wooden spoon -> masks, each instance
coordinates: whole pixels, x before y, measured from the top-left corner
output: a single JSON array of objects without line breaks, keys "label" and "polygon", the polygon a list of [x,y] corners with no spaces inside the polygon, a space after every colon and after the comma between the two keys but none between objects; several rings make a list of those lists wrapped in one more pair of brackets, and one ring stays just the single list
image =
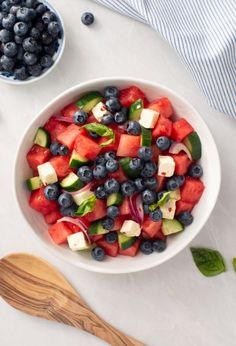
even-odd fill
[{"label": "wooden spoon", "polygon": [[88,306],[74,289],[56,269],[42,259],[29,254],[22,253],[18,253],[7,256],[0,260],[0,294],[5,301],[15,308],[29,314],[47,319],[56,321],[80,328],[102,339],[111,345],[118,346],[143,346],[145,345],[122,333],[98,317]]}]

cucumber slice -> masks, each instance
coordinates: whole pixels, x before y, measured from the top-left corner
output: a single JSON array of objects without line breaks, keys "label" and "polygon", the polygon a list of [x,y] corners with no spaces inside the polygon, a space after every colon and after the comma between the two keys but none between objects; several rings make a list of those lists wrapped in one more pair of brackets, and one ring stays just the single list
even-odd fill
[{"label": "cucumber slice", "polygon": [[89,230],[88,231],[90,235],[94,235],[105,234],[109,232],[109,231],[103,228],[101,221],[96,221],[92,223],[91,223],[89,227]]},{"label": "cucumber slice", "polygon": [[34,139],[34,143],[42,147],[49,147],[51,142],[50,133],[49,135],[48,131],[41,127],[39,127],[37,131]]},{"label": "cucumber slice", "polygon": [[43,184],[41,180],[38,176],[30,178],[26,181],[27,186],[30,191],[36,190],[43,186]]},{"label": "cucumber slice", "polygon": [[74,149],[73,151],[69,162],[69,166],[72,168],[75,168],[76,169],[86,164],[88,164],[89,160],[80,156]]},{"label": "cucumber slice", "polygon": [[152,142],[152,133],[150,129],[147,129],[143,127],[141,127],[141,140],[140,145],[143,146],[151,146]]},{"label": "cucumber slice", "polygon": [[65,190],[71,192],[72,192],[76,191],[80,189],[85,185],[81,182],[80,178],[74,173],[72,172],[67,176],[60,182],[60,186]]},{"label": "cucumber slice", "polygon": [[195,132],[193,132],[185,138],[183,142],[186,146],[190,152],[193,160],[199,160],[201,157],[202,153],[201,142],[199,137],[197,133]]},{"label": "cucumber slice", "polygon": [[181,196],[180,189],[177,189],[173,191],[170,191],[169,197],[172,199],[176,200],[177,201],[181,199]]},{"label": "cucumber slice", "polygon": [[162,230],[163,234],[167,236],[168,235],[180,232],[181,230],[182,232],[184,228],[183,226],[179,221],[175,219],[171,220],[167,219],[163,219],[162,228]]},{"label": "cucumber slice", "polygon": [[120,165],[126,176],[132,179],[134,179],[138,177],[140,175],[141,171],[141,170],[134,171],[130,169],[129,164],[129,163],[131,160],[131,158],[127,157],[123,158],[119,160]]},{"label": "cucumber slice", "polygon": [[129,120],[138,120],[140,119],[140,115],[142,111],[143,107],[143,100],[141,99],[136,100],[130,107],[129,114]]},{"label": "cucumber slice", "polygon": [[79,108],[84,110],[86,112],[90,112],[96,105],[97,104],[103,99],[103,97],[100,93],[96,91],[89,92],[91,93],[86,94],[79,99],[76,103],[76,104]]},{"label": "cucumber slice", "polygon": [[107,201],[107,207],[115,205],[121,205],[123,201],[123,197],[121,193],[119,192],[115,192],[117,193],[113,193],[108,196]]},{"label": "cucumber slice", "polygon": [[124,234],[120,233],[118,233],[118,239],[119,245],[122,250],[125,250],[129,248],[134,244],[137,239],[137,237],[130,237]]}]

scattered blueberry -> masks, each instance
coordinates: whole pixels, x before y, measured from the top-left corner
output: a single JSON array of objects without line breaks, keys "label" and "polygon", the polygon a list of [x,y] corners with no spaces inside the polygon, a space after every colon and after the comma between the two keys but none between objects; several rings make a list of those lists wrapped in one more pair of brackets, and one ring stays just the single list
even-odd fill
[{"label": "scattered blueberry", "polygon": [[117,154],[113,151],[107,151],[104,156],[105,158],[105,160],[114,159],[115,159],[116,155]]},{"label": "scattered blueberry", "polygon": [[129,196],[133,195],[136,190],[135,183],[133,181],[129,180],[126,181],[121,184],[121,190],[123,195],[125,196]]},{"label": "scattered blueberry", "polygon": [[104,219],[101,221],[101,223],[103,228],[107,230],[111,230],[114,226],[114,220],[112,218],[108,217]]},{"label": "scattered blueberry", "polygon": [[23,22],[17,22],[14,26],[14,33],[18,36],[20,37],[24,37],[27,33],[29,28],[27,23]]},{"label": "scattered blueberry", "polygon": [[106,168],[108,172],[113,172],[117,171],[117,170],[119,166],[118,161],[113,159],[109,159],[106,163]]},{"label": "scattered blueberry", "polygon": [[51,200],[57,200],[59,196],[60,193],[58,184],[49,184],[51,185],[47,185],[44,189],[44,194],[46,198],[46,199]]},{"label": "scattered blueberry", "polygon": [[186,226],[190,225],[193,221],[193,217],[191,213],[187,211],[184,211],[180,213],[177,218],[184,226]]},{"label": "scattered blueberry", "polygon": [[72,205],[66,208],[62,207],[60,209],[60,213],[64,216],[70,216],[70,217],[74,216],[76,211],[78,208],[78,207],[74,202]]},{"label": "scattered blueberry", "polygon": [[120,186],[119,182],[115,179],[113,178],[111,178],[107,180],[106,181],[104,184],[105,191],[109,194],[111,194],[119,191],[120,187]]},{"label": "scattered blueberry", "polygon": [[88,116],[86,112],[82,110],[79,110],[75,112],[73,116],[73,120],[75,124],[80,125],[84,124],[87,120]]},{"label": "scattered blueberry", "polygon": [[119,94],[119,90],[114,86],[109,86],[105,88],[104,93],[105,98],[108,99],[112,97],[118,98]]},{"label": "scattered blueberry", "polygon": [[200,178],[203,174],[203,170],[200,164],[194,163],[196,164],[192,164],[189,169],[188,171],[188,175],[194,178]]},{"label": "scattered blueberry", "polygon": [[149,161],[144,164],[144,167],[141,172],[141,176],[144,178],[152,177],[156,172],[157,171],[157,167],[155,163],[151,161]]},{"label": "scattered blueberry", "polygon": [[102,200],[106,198],[107,196],[106,189],[105,191],[104,185],[102,185],[98,186],[95,190],[95,192],[94,192],[97,199],[102,199]]},{"label": "scattered blueberry", "polygon": [[82,166],[78,169],[77,174],[82,182],[89,183],[91,180],[92,182],[93,177],[93,173],[90,167],[86,166]]},{"label": "scattered blueberry", "polygon": [[107,109],[112,113],[118,112],[121,108],[121,106],[118,98],[112,97],[108,99],[105,104],[106,104]]},{"label": "scattered blueberry", "polygon": [[138,191],[140,192],[144,190],[146,185],[145,186],[145,182],[143,178],[136,178],[134,182],[137,190]]},{"label": "scattered blueberry", "polygon": [[101,123],[105,125],[109,125],[113,123],[114,121],[114,116],[113,118],[112,114],[107,114],[103,115],[103,116],[101,120]]},{"label": "scattered blueberry", "polygon": [[166,241],[159,239],[155,239],[157,240],[154,240],[152,245],[153,249],[153,251],[158,252],[158,253],[163,252],[166,248]]},{"label": "scattered blueberry", "polygon": [[161,136],[159,137],[158,137],[156,141],[156,145],[159,149],[163,151],[168,149],[169,148],[171,143],[169,138],[165,136]]},{"label": "scattered blueberry", "polygon": [[143,254],[148,255],[152,253],[153,251],[152,242],[149,240],[144,240],[142,242],[141,241],[140,250]]},{"label": "scattered blueberry", "polygon": [[55,141],[56,142],[52,142],[50,146],[50,150],[53,156],[54,154],[54,156],[58,155],[58,151],[61,144],[59,142]]},{"label": "scattered blueberry", "polygon": [[132,158],[129,163],[129,168],[133,171],[140,171],[143,167],[143,163],[141,159],[139,158]]},{"label": "scattered blueberry", "polygon": [[81,19],[82,23],[87,26],[91,25],[92,23],[93,25],[94,20],[94,16],[93,14],[89,12],[86,12],[82,14]]},{"label": "scattered blueberry", "polygon": [[163,216],[162,211],[158,208],[153,211],[149,211],[151,212],[149,214],[152,221],[157,222],[161,220]]},{"label": "scattered blueberry", "polygon": [[92,249],[91,254],[94,260],[95,259],[97,261],[103,261],[105,257],[105,253],[104,249],[98,246],[96,246],[96,247]]},{"label": "scattered blueberry", "polygon": [[105,178],[107,174],[107,170],[106,170],[105,166],[101,165],[98,165],[94,167],[93,171],[93,175],[95,179],[101,179]]},{"label": "scattered blueberry", "polygon": [[115,123],[120,124],[124,124],[127,120],[128,116],[128,112],[126,107],[122,107],[121,110],[116,112],[114,116],[114,119]]},{"label": "scattered blueberry", "polygon": [[37,55],[33,53],[25,52],[23,56],[24,61],[26,65],[34,65],[37,61]]},{"label": "scattered blueberry", "polygon": [[69,153],[69,148],[68,147],[64,145],[60,145],[58,149],[58,155],[65,156]]},{"label": "scattered blueberry", "polygon": [[14,25],[16,21],[15,15],[14,15],[10,13],[7,16],[3,17],[2,22],[2,27],[8,30],[10,30]]},{"label": "scattered blueberry", "polygon": [[138,153],[138,157],[142,159],[143,161],[147,161],[151,160],[152,156],[153,156],[153,152],[151,148],[149,147],[141,147],[140,149],[139,147]]},{"label": "scattered blueberry", "polygon": [[118,206],[111,206],[107,208],[107,216],[114,219],[115,218],[119,215],[119,210]]},{"label": "scattered blueberry", "polygon": [[136,135],[134,136],[140,135],[141,131],[141,125],[136,121],[128,121],[127,126],[127,133],[130,135]]},{"label": "scattered blueberry", "polygon": [[73,203],[73,196],[72,198],[71,194],[64,192],[66,193],[63,193],[59,196],[58,201],[59,205],[64,208],[66,208],[70,207]]},{"label": "scattered blueberry", "polygon": [[110,244],[115,243],[118,239],[118,237],[117,232],[113,231],[110,232],[106,234],[105,235],[104,237],[106,242]]},{"label": "scattered blueberry", "polygon": [[156,190],[158,186],[157,180],[153,177],[148,177],[150,178],[146,178],[145,181],[145,187],[151,190]]},{"label": "scattered blueberry", "polygon": [[148,204],[149,205],[155,202],[156,198],[156,193],[154,191],[146,189],[146,191],[145,189],[142,193],[142,199],[144,204]]},{"label": "scattered blueberry", "polygon": [[8,57],[12,57],[16,55],[17,53],[17,47],[16,43],[13,42],[9,42],[4,45],[3,53]]}]

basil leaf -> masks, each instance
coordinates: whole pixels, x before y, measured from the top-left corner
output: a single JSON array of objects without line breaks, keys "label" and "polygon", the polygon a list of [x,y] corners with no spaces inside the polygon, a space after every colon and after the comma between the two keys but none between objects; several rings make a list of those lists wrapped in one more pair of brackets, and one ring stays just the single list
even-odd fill
[{"label": "basil leaf", "polygon": [[222,255],[216,250],[205,248],[191,248],[191,252],[195,263],[200,272],[204,275],[208,277],[215,276],[226,271],[226,267]]},{"label": "basil leaf", "polygon": [[95,205],[96,201],[96,199],[95,195],[92,195],[86,200],[81,203],[78,208],[76,212],[75,213],[76,216],[83,216],[90,212],[94,210]]},{"label": "basil leaf", "polygon": [[108,137],[108,140],[102,143],[101,145],[102,147],[106,146],[115,142],[115,134],[112,129],[102,124],[94,123],[90,123],[85,125],[81,128],[85,128],[89,131],[91,131],[97,134],[102,137]]},{"label": "basil leaf", "polygon": [[233,267],[236,273],[236,258],[233,258],[232,261]]},{"label": "basil leaf", "polygon": [[171,192],[169,191],[165,193],[164,193],[161,199],[157,201],[158,202],[152,204],[149,206],[149,210],[152,211],[156,210],[158,207],[162,206],[166,203],[167,203],[170,197]]}]

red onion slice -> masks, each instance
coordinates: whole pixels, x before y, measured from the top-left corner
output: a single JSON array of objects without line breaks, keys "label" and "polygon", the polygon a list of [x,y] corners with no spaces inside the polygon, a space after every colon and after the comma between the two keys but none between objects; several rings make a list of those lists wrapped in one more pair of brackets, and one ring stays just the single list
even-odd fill
[{"label": "red onion slice", "polygon": [[59,116],[56,116],[52,117],[56,120],[65,122],[69,123],[73,123],[73,119],[69,117],[66,117],[58,115]]},{"label": "red onion slice", "polygon": [[128,199],[129,205],[131,212],[131,213],[133,217],[136,222],[140,223],[139,217],[135,207],[134,200],[133,201],[134,196],[130,196]]},{"label": "red onion slice", "polygon": [[187,155],[190,160],[192,160],[192,157],[190,152],[186,146],[182,143],[173,143],[169,149],[169,153],[174,154],[178,154],[179,152],[184,151]]},{"label": "red onion slice", "polygon": [[90,183],[86,185],[82,188],[76,191],[72,192],[69,192],[64,190],[62,191],[67,192],[69,193],[73,196],[77,194],[78,192],[82,192],[89,191],[91,190],[94,184],[92,183]]},{"label": "red onion slice", "polygon": [[142,200],[140,195],[139,194],[136,198],[135,203],[137,214],[139,218],[140,224],[142,224],[144,219],[144,213]]},{"label": "red onion slice", "polygon": [[89,243],[90,244],[91,244],[91,240],[88,233],[88,228],[83,221],[80,220],[82,219],[77,218],[67,217],[63,217],[60,219],[56,221],[59,222],[68,222],[73,224],[81,228],[82,231],[86,237]]}]

